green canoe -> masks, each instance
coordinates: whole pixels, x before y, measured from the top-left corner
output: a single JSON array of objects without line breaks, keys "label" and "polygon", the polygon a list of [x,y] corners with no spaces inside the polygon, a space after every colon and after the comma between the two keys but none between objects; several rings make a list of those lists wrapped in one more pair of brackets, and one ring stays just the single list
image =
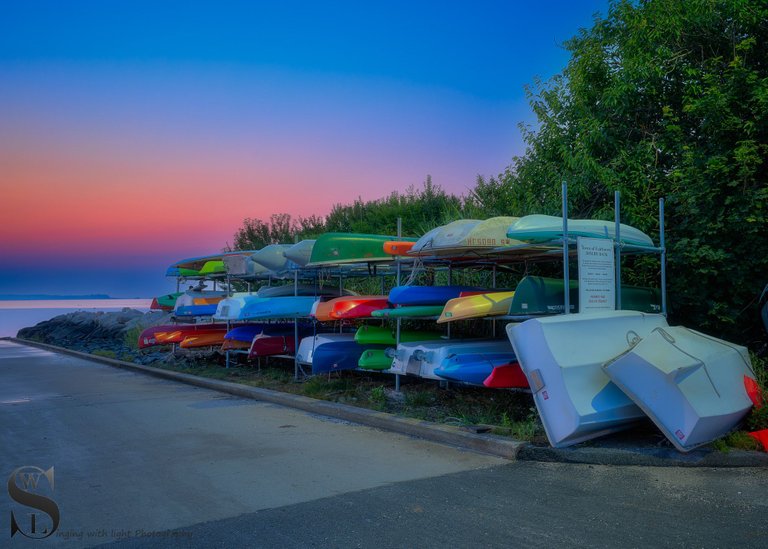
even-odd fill
[{"label": "green canoe", "polygon": [[439,317],[444,307],[443,305],[428,305],[424,306],[408,306],[384,309],[374,311],[371,313],[373,317],[384,318],[403,318],[426,317]]},{"label": "green canoe", "polygon": [[[355,341],[360,344],[396,344],[396,333],[395,329],[388,327],[372,326],[364,325],[359,328],[355,335]],[[442,335],[442,332],[410,330],[401,330],[400,335],[400,342],[409,342],[439,339]]]},{"label": "green canoe", "polygon": [[[562,314],[564,310],[564,284],[563,279],[557,279],[531,276],[527,276],[520,281],[515,291],[508,315],[529,315]],[[622,286],[621,290],[622,304],[622,309],[651,313],[659,313],[661,309],[661,298],[659,289],[633,286]],[[579,299],[578,282],[572,279],[569,283],[569,300],[571,312],[578,312]]]},{"label": "green canoe", "polygon": [[316,240],[313,246],[308,266],[315,266],[334,265],[352,263],[362,263],[376,261],[392,261],[394,257],[384,252],[384,243],[397,239],[401,241],[416,242],[416,238],[399,238],[392,236],[352,233],[325,233]]}]

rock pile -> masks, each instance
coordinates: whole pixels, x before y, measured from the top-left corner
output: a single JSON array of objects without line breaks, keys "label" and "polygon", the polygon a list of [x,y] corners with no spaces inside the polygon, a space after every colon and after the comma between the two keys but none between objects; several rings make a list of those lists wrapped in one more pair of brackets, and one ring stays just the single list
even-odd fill
[{"label": "rock pile", "polygon": [[146,363],[162,358],[166,353],[160,353],[157,358],[151,354],[138,352],[136,345],[138,334],[146,327],[167,321],[167,314],[160,312],[151,312],[145,313],[128,308],[118,312],[89,312],[81,311],[60,315],[31,327],[20,329],[17,337],[59,346],[79,351],[93,353],[93,352],[126,360],[134,360]]}]

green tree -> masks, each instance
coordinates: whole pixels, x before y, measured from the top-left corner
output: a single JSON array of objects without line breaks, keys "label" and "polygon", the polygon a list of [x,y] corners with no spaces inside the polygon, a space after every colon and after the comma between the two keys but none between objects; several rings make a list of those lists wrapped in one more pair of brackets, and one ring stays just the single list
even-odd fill
[{"label": "green tree", "polygon": [[612,218],[613,190],[622,191],[623,221],[658,235],[657,198],[666,196],[669,261],[669,294],[673,319],[746,342],[759,335],[755,301],[768,278],[768,12],[766,0],[628,0],[611,2],[608,14],[564,44],[572,55],[564,73],[547,82],[537,82],[528,91],[531,105],[538,119],[537,128],[523,128],[527,149],[498,180],[479,181],[472,199],[515,215],[560,212],[560,181],[569,182],[570,216]]}]

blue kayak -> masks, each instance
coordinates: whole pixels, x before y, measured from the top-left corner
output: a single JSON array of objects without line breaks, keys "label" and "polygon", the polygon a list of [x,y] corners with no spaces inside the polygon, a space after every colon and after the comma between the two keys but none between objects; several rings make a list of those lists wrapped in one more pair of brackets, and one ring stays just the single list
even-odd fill
[{"label": "blue kayak", "polygon": [[482,291],[485,289],[476,287],[455,285],[451,286],[422,286],[407,285],[394,287],[389,294],[388,301],[394,305],[399,306],[444,305],[448,300],[459,297],[462,292],[477,291]]},{"label": "blue kayak", "polygon": [[[269,335],[279,335],[285,333],[294,333],[294,323],[252,323],[254,324],[241,325],[233,328],[225,334],[225,339],[246,342],[251,342],[256,335],[263,333]],[[307,327],[300,325],[300,331]]]},{"label": "blue kayak", "polygon": [[313,296],[284,296],[262,299],[246,303],[241,312],[241,318],[285,318],[308,317],[315,302],[321,298]]},{"label": "blue kayak", "polygon": [[364,351],[370,349],[384,349],[387,345],[377,345],[371,344],[363,345],[359,344],[354,341],[339,341],[326,343],[317,347],[314,351],[312,361],[312,373],[316,374],[334,371],[356,369],[360,358]]},{"label": "blue kayak", "polygon": [[213,316],[216,312],[217,308],[217,304],[204,304],[202,305],[187,305],[177,306],[173,314],[176,316],[190,317],[197,316]]},{"label": "blue kayak", "polygon": [[476,385],[482,386],[486,378],[491,375],[495,367],[501,366],[517,360],[513,352],[505,352],[503,353],[494,353],[482,354],[476,353],[457,355],[444,359],[439,367],[434,370],[435,374],[446,379]]}]

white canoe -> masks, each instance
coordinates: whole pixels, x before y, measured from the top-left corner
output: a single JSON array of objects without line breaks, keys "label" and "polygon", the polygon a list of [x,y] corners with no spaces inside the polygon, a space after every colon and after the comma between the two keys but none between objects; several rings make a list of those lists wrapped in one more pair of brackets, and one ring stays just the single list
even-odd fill
[{"label": "white canoe", "polygon": [[243,277],[267,277],[270,272],[266,267],[251,260],[250,256],[236,255],[231,256],[226,256],[222,258],[228,274],[232,276]]},{"label": "white canoe", "polygon": [[643,413],[608,377],[603,370],[602,365],[626,351],[634,338],[648,336],[655,328],[668,326],[664,316],[633,311],[606,311],[586,314],[574,314],[532,319],[519,324],[507,324],[507,333],[522,369],[528,380],[549,441],[553,447],[564,447],[626,428],[635,421],[644,417]]},{"label": "white canoe", "polygon": [[744,376],[755,377],[746,348],[682,327],[665,327],[655,329],[626,353],[605,365],[604,370],[613,382],[619,387],[641,408],[680,451],[686,452],[721,437],[736,427],[753,405],[745,389]]},{"label": "white canoe", "polygon": [[476,339],[472,340],[452,340],[442,339],[429,341],[402,343],[397,347],[391,368],[385,372],[396,374],[413,375],[425,378],[445,381],[445,378],[439,376],[434,373],[435,369],[439,368],[445,359],[453,356],[465,354],[475,354],[507,352],[511,350],[509,342],[505,340]]},{"label": "white canoe", "polygon": [[354,342],[354,333],[324,333],[313,336],[305,337],[300,341],[296,356],[298,362],[305,365],[311,365],[313,359],[314,351],[323,344],[332,342],[349,341]]},{"label": "white canoe", "polygon": [[314,238],[307,240],[303,240],[289,247],[283,252],[285,257],[301,267],[305,267],[309,263],[315,242]]},{"label": "white canoe", "polygon": [[283,253],[292,247],[292,245],[275,244],[271,244],[253,253],[250,257],[251,260],[274,272],[280,272],[291,268],[292,262]]},{"label": "white canoe", "polygon": [[524,243],[508,238],[506,233],[510,225],[519,219],[516,217],[500,216],[484,220],[466,219],[458,220],[430,231],[420,238],[410,250],[409,255],[432,256],[486,254],[499,247],[519,245]]},{"label": "white canoe", "polygon": [[[544,242],[563,237],[563,219],[559,217],[536,214],[522,217],[510,225],[506,234],[510,238],[531,242]],[[615,222],[592,219],[568,219],[568,229],[569,237],[582,236],[586,237],[616,239]],[[653,243],[651,238],[640,230],[628,225],[620,224],[620,239],[621,243],[647,247],[652,247]]]}]

